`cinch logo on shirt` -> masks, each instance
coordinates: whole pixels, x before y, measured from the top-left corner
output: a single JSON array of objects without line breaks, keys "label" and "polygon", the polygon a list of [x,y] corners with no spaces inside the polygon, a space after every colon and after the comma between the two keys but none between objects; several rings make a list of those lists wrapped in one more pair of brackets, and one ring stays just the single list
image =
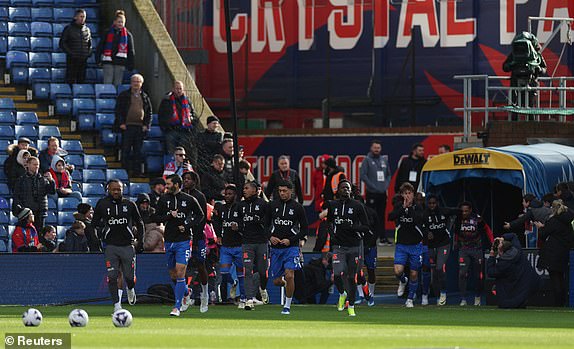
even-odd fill
[{"label": "cinch logo on shirt", "polygon": [[433,230],[444,229],[446,227],[446,223],[442,223],[438,224],[432,223],[434,224],[429,225],[429,229]]},{"label": "cinch logo on shirt", "polygon": [[461,225],[461,226],[460,230],[464,232],[472,232],[476,231],[476,227],[473,225]]},{"label": "cinch logo on shirt", "polygon": [[223,228],[231,228],[234,222],[230,222],[224,221],[222,224]]},{"label": "cinch logo on shirt", "polygon": [[275,225],[292,226],[293,224],[294,223],[290,220],[285,219],[275,218],[274,223]]},{"label": "cinch logo on shirt", "polygon": [[413,223],[414,221],[415,220],[411,217],[407,217],[401,216],[399,219],[401,223]]},{"label": "cinch logo on shirt", "polygon": [[351,225],[353,224],[353,220],[349,218],[336,218],[334,221],[335,224],[337,225],[341,225],[345,223],[350,223]]},{"label": "cinch logo on shirt", "polygon": [[110,218],[108,221],[108,225],[124,225],[128,224],[128,219],[124,217],[122,218]]}]

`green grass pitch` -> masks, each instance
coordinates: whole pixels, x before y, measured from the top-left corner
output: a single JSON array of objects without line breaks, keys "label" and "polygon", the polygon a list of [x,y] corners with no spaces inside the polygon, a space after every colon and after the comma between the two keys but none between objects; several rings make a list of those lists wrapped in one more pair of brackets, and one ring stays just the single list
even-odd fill
[{"label": "green grass pitch", "polygon": [[[198,307],[192,307],[178,319],[169,317],[170,307],[166,305],[136,305],[124,307],[133,314],[133,325],[128,328],[115,328],[111,321],[112,306],[63,306],[37,307],[42,313],[44,318],[40,327],[27,328],[22,325],[21,316],[26,307],[0,307],[0,332],[71,332],[73,348],[263,348],[427,348],[529,348],[574,348],[574,311],[569,309],[548,309],[502,310],[490,307],[464,307],[453,306],[441,307],[432,306],[409,309],[397,306],[356,307],[357,317],[349,318],[346,312],[338,312],[334,306],[314,306],[294,305],[290,316],[280,315],[281,307],[277,305],[260,306],[249,312],[230,306],[211,306],[208,313],[200,315]],[[89,325],[84,328],[70,328],[67,317],[72,308],[81,308],[87,311],[90,317]]]}]

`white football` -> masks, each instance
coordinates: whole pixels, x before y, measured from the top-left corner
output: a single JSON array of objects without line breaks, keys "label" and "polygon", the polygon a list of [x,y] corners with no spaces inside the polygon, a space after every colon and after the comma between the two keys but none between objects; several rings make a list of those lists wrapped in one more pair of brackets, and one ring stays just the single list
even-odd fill
[{"label": "white football", "polygon": [[70,312],[69,317],[68,316],[70,326],[75,327],[84,327],[88,324],[89,320],[89,319],[88,315],[86,311],[82,309],[75,309]]},{"label": "white football", "polygon": [[25,311],[22,315],[22,320],[24,325],[27,326],[39,326],[41,323],[43,318],[41,312],[38,310],[34,308],[29,308],[29,309]]},{"label": "white football", "polygon": [[112,314],[112,321],[115,327],[128,327],[131,325],[132,321],[132,317],[131,313],[127,310],[123,309],[119,309]]}]

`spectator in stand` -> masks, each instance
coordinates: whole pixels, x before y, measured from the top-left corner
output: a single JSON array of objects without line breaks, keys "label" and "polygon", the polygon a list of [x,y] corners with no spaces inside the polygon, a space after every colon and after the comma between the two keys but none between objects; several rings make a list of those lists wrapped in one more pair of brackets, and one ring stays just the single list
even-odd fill
[{"label": "spectator in stand", "polygon": [[48,225],[43,228],[40,236],[39,237],[39,241],[42,246],[40,251],[45,253],[54,252],[58,252],[58,246],[57,235],[55,227],[50,225]]},{"label": "spectator in stand", "polygon": [[371,141],[370,151],[361,164],[360,169],[360,179],[365,184],[366,190],[366,199],[365,204],[376,211],[379,224],[376,231],[374,232],[379,240],[379,245],[383,246],[392,245],[386,236],[385,221],[385,216],[387,197],[387,192],[392,176],[387,158],[381,154],[382,150],[382,143],[377,140]]},{"label": "spectator in stand", "polygon": [[[517,235],[518,239],[522,246],[527,247],[526,244],[527,239],[526,234],[532,231],[532,222],[537,221],[545,224],[552,212],[550,205],[545,205],[541,202],[532,194],[529,193],[524,195],[523,200],[523,213],[517,218],[510,223],[506,222],[504,224],[504,229],[509,230]],[[548,197],[544,196],[548,199]]]},{"label": "spectator in stand", "polygon": [[297,200],[301,204],[303,204],[304,200],[302,191],[301,182],[298,174],[295,170],[290,168],[290,162],[288,156],[284,155],[280,155],[278,162],[278,169],[271,176],[265,191],[265,195],[269,198],[273,200],[279,200],[278,183],[284,181],[288,181],[292,183],[293,187],[292,198]]},{"label": "spectator in stand", "polygon": [[201,176],[202,190],[208,203],[213,204],[213,201],[220,201],[224,199],[224,192],[227,182],[224,175],[224,171],[225,161],[222,155],[216,154],[213,158],[212,164],[206,172]]},{"label": "spectator in stand", "polygon": [[66,165],[64,159],[55,154],[52,159],[52,163],[51,167],[48,172],[52,179],[55,183],[56,187],[56,194],[50,196],[57,202],[57,198],[66,197],[70,197],[75,198],[80,201],[82,200],[82,196],[80,192],[72,190],[72,182],[70,174],[66,169]]},{"label": "spectator in stand", "polygon": [[143,76],[139,74],[134,74],[131,78],[131,88],[118,94],[115,112],[116,122],[122,132],[122,147],[121,158],[123,167],[129,171],[133,171],[134,177],[143,177],[142,166],[143,160],[141,151],[143,144],[143,140],[151,126],[152,118],[152,104],[148,95],[141,89],[144,82]]},{"label": "spectator in stand", "polygon": [[90,252],[102,252],[101,242],[96,233],[92,223],[92,220],[94,212],[92,206],[86,203],[80,203],[77,207],[77,211],[73,215],[76,220],[82,222],[85,226],[84,232],[88,242],[88,247]]},{"label": "spectator in stand", "polygon": [[198,144],[201,151],[201,160],[203,164],[207,165],[211,160],[215,154],[219,154],[222,150],[222,146],[223,138],[224,134],[218,130],[220,123],[217,117],[212,115],[212,116],[207,117],[206,123],[206,127],[204,131],[198,135]]},{"label": "spectator in stand", "polygon": [[326,168],[325,172],[326,176],[324,188],[322,193],[324,201],[334,200],[337,190],[339,182],[346,179],[343,168],[336,165],[336,162],[334,158],[329,158],[324,161]]},{"label": "spectator in stand", "polygon": [[13,213],[17,216],[23,208],[27,208],[31,209],[34,215],[34,222],[36,227],[36,231],[40,231],[44,226],[44,222],[48,209],[48,202],[47,195],[56,194],[55,184],[49,175],[43,176],[39,174],[39,160],[35,157],[29,157],[27,163],[27,172],[17,180],[14,189],[12,209]]},{"label": "spectator in stand", "polygon": [[63,246],[60,246],[60,250],[67,252],[89,252],[88,242],[85,233],[85,229],[86,227],[84,223],[80,221],[75,221],[72,225],[70,229],[67,230]]},{"label": "spectator in stand", "polygon": [[103,68],[103,83],[118,86],[122,84],[125,70],[132,71],[134,67],[135,48],[132,35],[125,26],[126,21],[125,12],[122,10],[117,10],[115,14],[115,18],[111,27],[99,43],[96,54],[96,60],[98,64],[102,64]]},{"label": "spectator in stand", "polygon": [[26,173],[26,163],[28,159],[31,155],[28,150],[22,150],[17,152],[19,153],[15,156],[16,162],[10,165],[10,168],[4,168],[7,176],[9,188],[13,191],[16,180],[20,177]]},{"label": "spectator in stand", "polygon": [[157,209],[157,204],[159,200],[159,199],[165,192],[166,180],[162,177],[158,177],[156,178],[151,180],[149,184],[150,186],[150,193],[148,194],[150,201],[150,206],[154,208],[155,209]]},{"label": "spectator in stand", "polygon": [[[11,190],[13,190],[14,183],[16,179],[25,173],[25,163],[18,162],[18,156],[21,151],[28,151],[29,156],[38,156],[38,153],[36,149],[30,146],[31,141],[25,137],[20,137],[17,144],[11,144],[7,147],[6,152],[8,154],[8,158],[4,162],[4,172],[8,180],[8,184]],[[22,160],[22,155],[20,155]]]},{"label": "spectator in stand", "polygon": [[314,208],[315,212],[319,213],[321,212],[324,201],[322,196],[322,192],[324,188],[325,184],[325,171],[327,167],[325,164],[325,160],[329,158],[330,156],[326,154],[323,155],[318,158],[319,166],[315,168],[313,172],[312,179],[312,183],[314,198]]},{"label": "spectator in stand", "polygon": [[569,187],[567,182],[564,182],[557,184],[555,189],[556,193],[555,195],[557,199],[558,199],[562,200],[564,204],[568,207],[572,209],[574,209],[574,196],[572,192]]},{"label": "spectator in stand", "polygon": [[[40,169],[40,173],[44,174],[49,171],[52,164],[52,160],[55,155],[57,155],[64,159],[68,155],[67,151],[59,147],[59,139],[55,137],[50,137],[47,142],[47,148],[39,152]],[[65,169],[71,173],[74,169],[74,165],[68,164]]]},{"label": "spectator in stand", "polygon": [[79,83],[84,83],[86,75],[87,60],[92,53],[92,41],[90,29],[85,25],[86,19],[86,11],[82,9],[77,9],[73,20],[70,24],[66,26],[62,32],[59,43],[60,48],[66,55],[66,82],[70,84]]},{"label": "spectator in stand", "polygon": [[164,97],[160,104],[158,114],[160,126],[164,135],[166,151],[166,153],[173,153],[177,146],[181,146],[185,148],[187,153],[190,157],[193,165],[196,166],[197,156],[197,150],[195,144],[195,140],[192,133],[196,123],[196,115],[192,103],[185,94],[184,85],[182,81],[175,81],[171,92]]},{"label": "spectator in stand", "polygon": [[225,160],[224,167],[224,176],[226,181],[230,183],[234,183],[234,176],[233,172],[234,164],[234,148],[233,150],[234,145],[233,140],[229,138],[223,140],[222,146],[222,150],[221,154]]},{"label": "spectator in stand", "polygon": [[443,144],[438,147],[438,155],[443,154],[451,152],[451,148],[450,146],[446,144]]},{"label": "spectator in stand", "polygon": [[399,192],[399,188],[403,183],[408,182],[414,187],[415,191],[417,190],[420,179],[420,175],[423,167],[426,162],[424,155],[424,146],[419,143],[413,145],[410,156],[403,159],[402,160],[399,167],[395,184],[395,192]]},{"label": "spectator in stand", "polygon": [[140,212],[145,227],[144,238],[144,251],[153,252],[165,252],[163,241],[163,225],[156,223],[154,217],[156,210],[150,204],[150,199],[147,193],[140,193],[137,198],[136,203]]},{"label": "spectator in stand", "polygon": [[177,174],[181,176],[185,173],[193,171],[193,168],[189,160],[186,156],[186,151],[183,147],[179,146],[174,149],[174,161],[170,162],[166,165],[163,173],[163,177],[166,178],[173,174]]},{"label": "spectator in stand", "polygon": [[12,253],[23,252],[38,252],[42,250],[43,246],[39,241],[37,230],[34,224],[34,215],[31,209],[27,208],[22,208],[17,215],[18,221],[12,237]]}]

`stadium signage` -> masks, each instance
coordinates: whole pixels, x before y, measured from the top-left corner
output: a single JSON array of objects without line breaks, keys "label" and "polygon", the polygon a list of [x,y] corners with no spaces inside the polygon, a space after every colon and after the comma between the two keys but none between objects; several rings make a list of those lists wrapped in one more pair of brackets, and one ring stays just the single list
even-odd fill
[{"label": "stadium signage", "polygon": [[481,165],[479,164],[488,165],[491,154],[488,153],[469,153],[465,154],[453,154],[453,158],[454,166]]}]

